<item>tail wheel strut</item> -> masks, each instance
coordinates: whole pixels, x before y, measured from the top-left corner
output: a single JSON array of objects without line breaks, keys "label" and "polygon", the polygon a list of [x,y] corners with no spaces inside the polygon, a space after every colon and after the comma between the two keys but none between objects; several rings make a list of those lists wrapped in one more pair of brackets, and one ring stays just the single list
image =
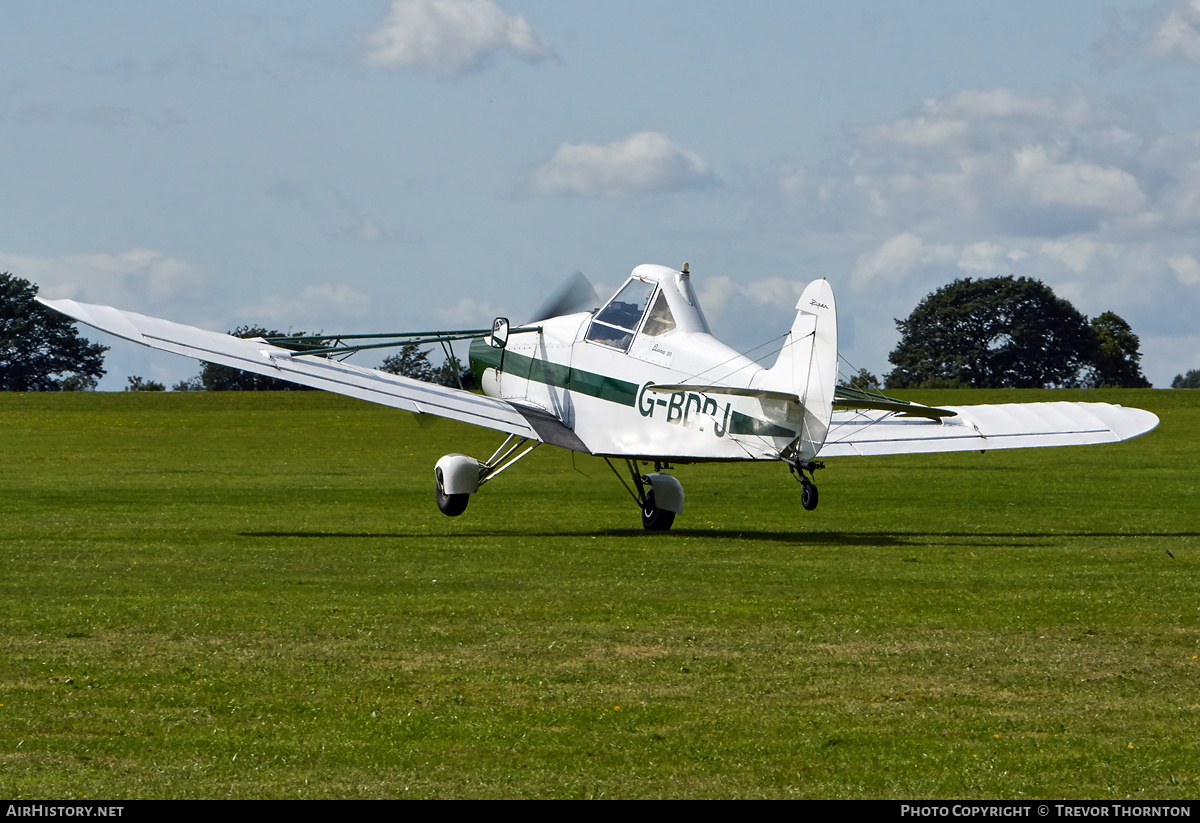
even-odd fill
[{"label": "tail wheel strut", "polygon": [[801,485],[801,503],[803,508],[808,511],[816,510],[818,503],[819,495],[813,476],[818,469],[824,468],[824,464],[816,461],[789,462],[789,469],[797,478]]}]

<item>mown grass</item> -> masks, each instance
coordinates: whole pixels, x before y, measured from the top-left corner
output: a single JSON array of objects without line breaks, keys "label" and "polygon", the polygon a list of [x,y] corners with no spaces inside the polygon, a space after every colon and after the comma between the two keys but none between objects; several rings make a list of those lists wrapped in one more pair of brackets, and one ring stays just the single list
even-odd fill
[{"label": "mown grass", "polygon": [[921,399],[939,404],[1092,398],[1152,409],[1163,423],[1147,438],[1114,446],[833,461],[820,475],[821,508],[804,513],[785,467],[757,465],[679,467],[688,509],[667,534],[644,534],[632,503],[603,463],[545,447],[486,488],[457,520],[440,516],[432,502],[432,464],[445,451],[490,455],[498,436],[320,393],[0,395],[0,794],[12,798],[253,797],[1079,797],[1194,798],[1200,790],[1200,608],[1196,572],[1200,392],[927,392]]}]

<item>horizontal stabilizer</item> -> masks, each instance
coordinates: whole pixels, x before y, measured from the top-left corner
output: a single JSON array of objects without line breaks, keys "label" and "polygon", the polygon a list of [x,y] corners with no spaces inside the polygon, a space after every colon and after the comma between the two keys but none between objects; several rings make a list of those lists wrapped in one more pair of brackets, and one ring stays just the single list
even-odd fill
[{"label": "horizontal stabilizer", "polygon": [[833,408],[835,412],[842,410],[874,410],[891,412],[903,417],[920,417],[935,420],[956,416],[957,413],[951,410],[897,401],[892,402],[848,399],[836,398],[833,402]]},{"label": "horizontal stabilizer", "polygon": [[833,406],[834,410],[874,410],[892,412],[904,417],[921,417],[935,420],[955,416],[956,412],[946,409],[931,407],[889,397],[877,391],[861,389],[845,385],[835,386]]},{"label": "horizontal stabilizer", "polygon": [[663,384],[647,386],[648,391],[659,393],[694,392],[705,394],[718,394],[776,400],[791,402],[799,402],[796,393],[756,388],[727,386],[723,385]]},{"label": "horizontal stabilizer", "polygon": [[[837,385],[833,402],[833,410],[875,410],[892,412],[905,417],[921,417],[935,420],[955,416],[956,412],[946,409],[925,406],[907,401],[891,398],[875,392],[868,392]],[[650,385],[647,390],[659,393],[694,392],[705,394],[719,394],[798,403],[798,398],[794,393],[761,388],[741,387],[714,384],[700,385],[682,383]]]}]

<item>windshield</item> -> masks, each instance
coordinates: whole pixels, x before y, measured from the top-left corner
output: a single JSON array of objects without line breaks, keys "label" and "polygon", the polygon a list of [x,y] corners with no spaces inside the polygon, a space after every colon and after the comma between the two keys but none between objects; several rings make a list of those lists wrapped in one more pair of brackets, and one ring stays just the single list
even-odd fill
[{"label": "windshield", "polygon": [[635,279],[627,283],[597,315],[591,324],[586,339],[626,351],[632,341],[633,335],[645,312],[650,298],[654,290],[654,284]]}]

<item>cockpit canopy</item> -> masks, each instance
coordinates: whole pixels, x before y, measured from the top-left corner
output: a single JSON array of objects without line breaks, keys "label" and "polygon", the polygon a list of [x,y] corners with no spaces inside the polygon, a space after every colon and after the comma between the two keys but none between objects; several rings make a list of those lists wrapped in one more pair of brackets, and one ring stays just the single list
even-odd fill
[{"label": "cockpit canopy", "polygon": [[709,333],[709,328],[701,310],[687,274],[661,266],[646,264],[637,267],[625,284],[609,302],[597,312],[588,329],[586,340],[627,352],[636,334],[656,338],[677,331]]}]

